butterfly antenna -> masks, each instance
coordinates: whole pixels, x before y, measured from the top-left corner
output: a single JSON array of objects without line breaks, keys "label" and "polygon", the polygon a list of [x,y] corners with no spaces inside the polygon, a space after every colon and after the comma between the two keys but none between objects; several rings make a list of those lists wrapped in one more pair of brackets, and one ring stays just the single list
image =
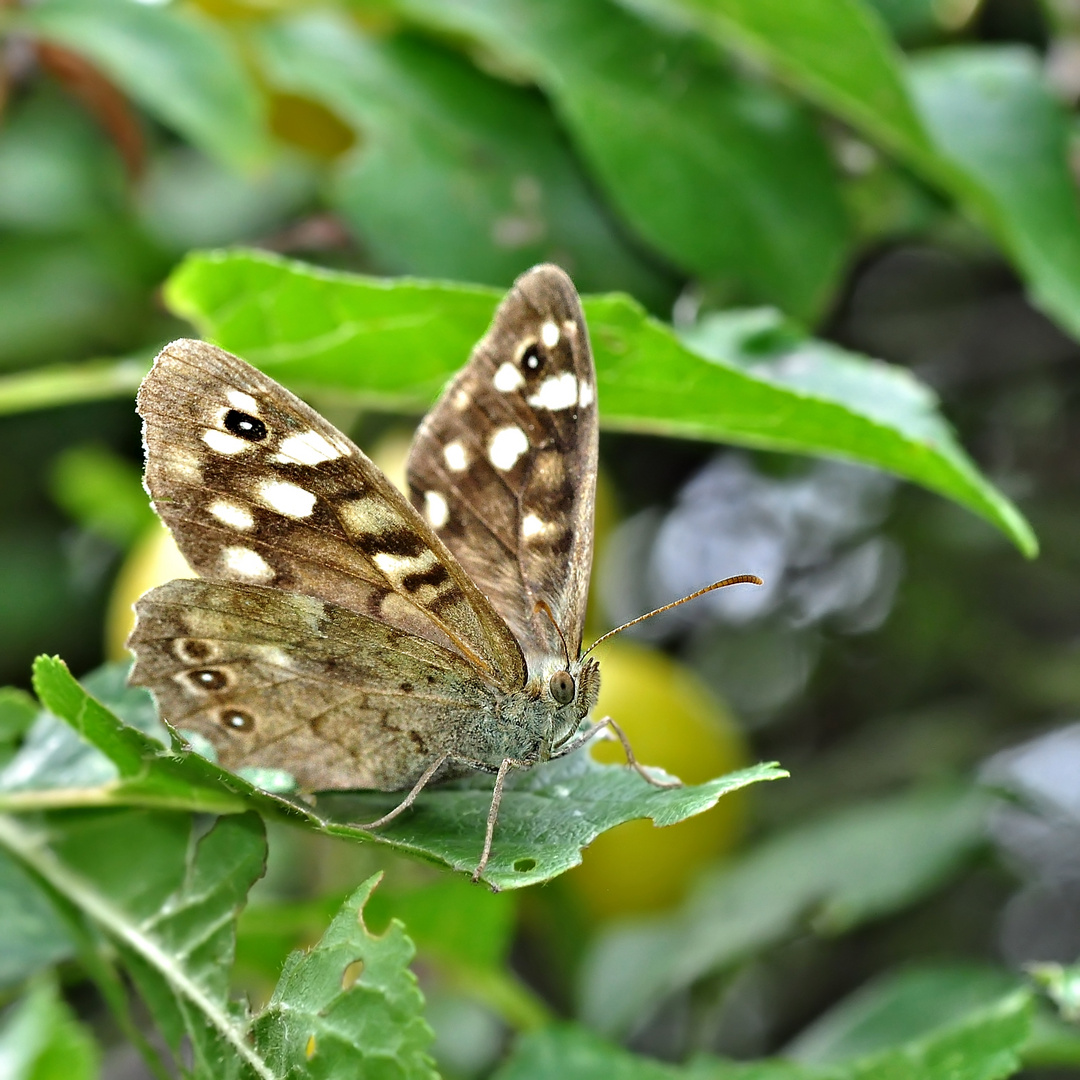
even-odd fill
[{"label": "butterfly antenna", "polygon": [[590,645],[582,655],[582,659],[600,644],[609,638],[637,624],[718,589],[733,585],[746,583],[758,585],[764,585],[763,581],[755,575],[745,574],[730,577],[713,583],[681,598],[633,619],[607,632]]},{"label": "butterfly antenna", "polygon": [[544,611],[555,630],[562,644],[567,667],[569,669],[570,661],[569,652],[565,638],[547,602],[543,600],[537,600],[534,605],[534,613],[537,611]]}]

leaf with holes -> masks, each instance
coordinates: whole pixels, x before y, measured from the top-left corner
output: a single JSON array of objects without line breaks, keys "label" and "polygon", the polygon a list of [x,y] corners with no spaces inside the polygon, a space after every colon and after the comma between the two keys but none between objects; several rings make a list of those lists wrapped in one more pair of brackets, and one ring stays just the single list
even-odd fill
[{"label": "leaf with holes", "polygon": [[[388,1073],[410,1080],[430,1080],[435,1074],[425,1051],[432,1035],[421,1015],[423,1000],[408,966],[414,949],[397,921],[377,938],[363,924],[362,909],[378,878],[368,879],[346,902],[316,947],[290,957],[270,1002],[256,1015],[228,995],[238,913],[265,866],[266,843],[261,820],[253,813],[223,817],[204,835],[188,814],[135,810],[113,810],[49,817],[42,826],[0,816],[0,846],[36,880],[74,930],[89,970],[108,971],[106,956],[114,951],[146,1004],[174,1058],[189,1054],[191,1075],[208,1078],[255,1077],[266,1079]],[[118,1006],[115,982],[104,981],[112,1004]],[[118,1004],[126,1020],[126,1002]]]}]

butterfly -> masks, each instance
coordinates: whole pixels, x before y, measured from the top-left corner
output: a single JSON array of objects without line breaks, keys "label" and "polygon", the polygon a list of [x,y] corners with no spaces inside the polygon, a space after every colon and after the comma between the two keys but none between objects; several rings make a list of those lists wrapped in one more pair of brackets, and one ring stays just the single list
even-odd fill
[{"label": "butterfly", "polygon": [[621,739],[630,764],[654,786],[676,785],[641,768],[615,721],[587,722],[599,692],[599,665],[581,650],[592,556],[598,443],[596,376],[581,302],[567,274],[551,264],[523,273],[500,305],[487,333],[420,425],[407,458],[407,499],[357,446],[293,394],[242,360],[206,342],[181,339],[163,348],[138,392],[138,410],[144,421],[146,490],[198,579],[174,580],[147,593],[136,604],[136,625],[128,643],[137,657],[129,681],[152,690],[165,720],[210,740],[224,768],[255,766],[287,770],[306,791],[362,788],[408,792],[394,810],[362,828],[378,828],[406,810],[426,785],[476,770],[496,774],[486,833],[473,880],[479,880],[489,859],[507,773],[573,752],[605,730]]}]

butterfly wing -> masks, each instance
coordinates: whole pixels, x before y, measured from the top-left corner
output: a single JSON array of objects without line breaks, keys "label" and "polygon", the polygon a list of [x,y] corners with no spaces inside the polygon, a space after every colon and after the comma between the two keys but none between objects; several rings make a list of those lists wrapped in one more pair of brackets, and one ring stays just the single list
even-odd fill
[{"label": "butterfly wing", "polygon": [[287,390],[235,356],[206,343],[181,339],[164,348],[139,390],[138,409],[144,420],[147,490],[189,564],[204,578],[280,589],[329,601],[457,651],[490,680],[507,690],[525,682],[525,662],[510,629],[427,523],[369,459],[340,432]]},{"label": "butterfly wing", "polygon": [[411,786],[425,767],[447,750],[461,751],[462,736],[480,712],[493,710],[497,691],[455,652],[367,616],[312,597],[260,586],[178,579],[147,593],[137,604],[137,626],[130,643],[138,655],[131,681],[153,688],[164,716],[177,728],[198,733],[212,742],[224,767],[259,766],[288,770],[306,789],[371,788],[394,791]]},{"label": "butterfly wing", "polygon": [[511,627],[530,660],[562,655],[563,649],[551,620],[537,605],[547,603],[573,657],[577,657],[582,637],[592,554],[598,432],[594,366],[581,304],[569,277],[555,266],[541,265],[522,275],[499,307],[488,333],[419,427],[407,465],[412,501]]}]

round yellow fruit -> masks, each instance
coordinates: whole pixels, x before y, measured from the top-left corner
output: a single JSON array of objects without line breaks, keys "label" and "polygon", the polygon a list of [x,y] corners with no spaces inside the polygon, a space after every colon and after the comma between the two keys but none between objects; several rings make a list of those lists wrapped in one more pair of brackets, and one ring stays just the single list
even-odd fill
[{"label": "round yellow fruit", "polygon": [[[662,652],[634,643],[617,641],[600,647],[601,691],[594,718],[610,715],[623,728],[640,763],[661,766],[687,783],[699,783],[745,766],[748,758],[743,738],[730,714],[693,672]],[[591,916],[598,918],[662,909],[678,901],[700,865],[732,849],[738,837],[742,814],[742,793],[723,796],[714,809],[673,826],[657,829],[649,819],[629,822],[598,837],[584,853],[583,864],[570,872],[566,878]],[[619,742],[601,742],[591,751],[596,761],[626,762]]]},{"label": "round yellow fruit", "polygon": [[187,564],[168,531],[159,521],[139,538],[128,554],[119,572],[112,591],[106,616],[106,655],[113,661],[129,656],[125,643],[134,625],[134,603],[147,591],[174,578],[190,578],[196,576]]}]

